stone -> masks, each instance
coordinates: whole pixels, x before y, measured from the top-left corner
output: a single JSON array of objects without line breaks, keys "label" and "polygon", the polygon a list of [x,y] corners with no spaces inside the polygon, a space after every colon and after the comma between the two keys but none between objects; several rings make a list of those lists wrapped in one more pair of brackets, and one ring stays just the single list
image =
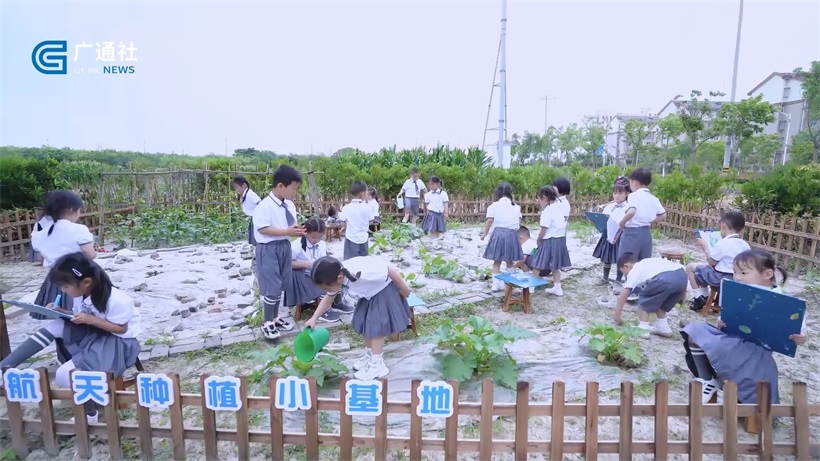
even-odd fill
[{"label": "stone", "polygon": [[254,258],[254,254],[253,252],[249,252],[247,253],[243,253],[241,254],[241,258],[244,260],[250,260]]},{"label": "stone", "polygon": [[255,341],[256,337],[254,333],[250,332],[243,335],[226,338],[223,335],[222,340],[222,346],[227,346],[233,344],[242,342]]},{"label": "stone", "polygon": [[139,307],[141,306],[141,302],[139,301],[134,301],[134,305],[135,307]]},{"label": "stone", "polygon": [[222,292],[224,293],[218,293],[218,298],[225,298],[227,297],[227,293]]},{"label": "stone", "polygon": [[184,284],[197,284],[197,280],[187,279],[189,280],[185,280],[181,282]]},{"label": "stone", "polygon": [[[231,274],[227,277],[230,279],[237,279],[241,276],[237,273],[233,273],[235,274]],[[222,294],[221,292],[220,294]]]},{"label": "stone", "polygon": [[237,304],[237,308],[242,309],[246,308],[247,307],[252,306],[252,303],[242,302],[238,303]]},{"label": "stone", "polygon": [[207,308],[208,306],[208,304],[203,302],[198,305],[198,309],[201,310],[203,310]]},{"label": "stone", "polygon": [[198,350],[203,348],[204,344],[204,340],[200,338],[198,342],[177,346],[170,348],[169,352],[169,356],[173,356],[182,353],[194,351]]},{"label": "stone", "polygon": [[222,343],[222,339],[218,334],[217,336],[209,337],[205,339],[204,346],[206,348],[210,348],[221,347]]},{"label": "stone", "polygon": [[175,298],[179,301],[180,301],[188,296],[187,294],[179,294],[179,293],[175,295]]},{"label": "stone", "polygon": [[182,304],[186,304],[197,301],[196,300],[196,298],[192,296],[187,296],[180,300],[180,301]]},{"label": "stone", "polygon": [[410,266],[412,265],[408,262],[404,261],[398,264],[401,265],[399,266],[406,268],[412,267]]},{"label": "stone", "polygon": [[153,260],[159,260],[161,259],[159,254],[153,254],[149,257]]},{"label": "stone", "polygon": [[140,349],[141,352],[152,351],[150,350],[154,347],[153,345],[145,344],[141,344]]},{"label": "stone", "polygon": [[240,311],[243,316],[247,317],[251,315],[257,310],[255,306],[251,305],[244,308]]},{"label": "stone", "polygon": [[230,331],[222,332],[222,337],[224,341],[225,338],[229,338],[237,336],[241,336],[247,334],[251,334],[253,333],[253,329],[247,326],[240,329],[234,331]]},{"label": "stone", "polygon": [[111,282],[115,284],[119,284],[121,283],[123,279],[122,276],[118,276],[111,276],[110,278]]},{"label": "stone", "polygon": [[230,260],[232,258],[228,258],[226,257],[224,258],[220,258],[220,262],[221,261],[225,262]]},{"label": "stone", "polygon": [[187,318],[191,316],[192,312],[190,310],[186,310],[181,312],[181,317],[183,318]]},{"label": "stone", "polygon": [[246,319],[242,318],[243,319],[234,319],[223,322],[219,325],[221,329],[226,329],[234,327],[242,326],[242,325],[246,324]]},{"label": "stone", "polygon": [[142,283],[133,288],[134,293],[135,292],[138,292],[146,290],[148,286],[147,283]]},{"label": "stone", "polygon": [[204,341],[200,334],[195,336],[191,336],[183,339],[176,340],[173,347],[179,346],[201,343]]},{"label": "stone", "polygon": [[218,294],[223,293],[227,293],[227,288],[221,288],[214,291],[216,292],[214,293]]},{"label": "stone", "polygon": [[158,358],[167,357],[169,350],[169,346],[165,344],[157,344],[152,348],[151,353],[151,359]]},{"label": "stone", "polygon": [[192,248],[188,247],[190,248],[183,248],[178,250],[179,253],[195,253],[197,250],[197,248]]},{"label": "stone", "polygon": [[216,299],[215,297],[209,297],[207,300],[208,303],[211,304],[215,303]]},{"label": "stone", "polygon": [[244,269],[240,269],[239,274],[242,276],[248,276],[252,275],[253,271],[249,268],[242,268]]},{"label": "stone", "polygon": [[148,271],[146,274],[147,277],[151,277],[156,276],[160,274],[160,272],[156,270],[152,270],[154,271]]},{"label": "stone", "polygon": [[192,313],[197,312],[199,310],[198,306],[197,306],[191,305],[193,306],[188,306],[188,311]]},{"label": "stone", "polygon": [[324,349],[330,351],[345,351],[350,349],[350,344],[347,342],[337,342],[335,343],[330,343],[326,345]]},{"label": "stone", "polygon": [[232,320],[246,319],[245,318],[241,311],[237,311],[239,312],[235,312],[231,317]]},{"label": "stone", "polygon": [[238,281],[243,281],[245,278],[241,276],[235,279]]},{"label": "stone", "polygon": [[231,294],[234,294],[238,292],[239,291],[235,288],[232,288],[230,291]]},{"label": "stone", "polygon": [[138,256],[140,257],[149,256],[154,254],[158,254],[159,253],[155,250],[142,250],[138,252]]},{"label": "stone", "polygon": [[181,323],[177,325],[172,329],[172,332],[176,332],[184,330],[183,329],[183,327]]},{"label": "stone", "polygon": [[246,289],[240,292],[241,297],[242,296],[248,296],[253,292],[249,289]]},{"label": "stone", "polygon": [[223,312],[221,311],[223,310],[219,307],[213,307],[211,308],[210,308],[206,311],[210,314]]},{"label": "stone", "polygon": [[139,360],[142,362],[146,362],[151,359],[151,352],[150,350],[148,351],[140,352],[138,355]]},{"label": "stone", "polygon": [[173,316],[177,316],[181,315],[181,311],[179,310],[174,310],[171,315]]}]

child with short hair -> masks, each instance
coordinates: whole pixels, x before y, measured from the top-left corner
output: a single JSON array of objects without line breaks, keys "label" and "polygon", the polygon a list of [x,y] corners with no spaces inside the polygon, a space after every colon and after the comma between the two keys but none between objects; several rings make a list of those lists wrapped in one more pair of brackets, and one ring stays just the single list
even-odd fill
[{"label": "child with short hair", "polygon": [[533,276],[538,277],[544,269],[552,272],[553,287],[545,289],[546,293],[558,296],[563,296],[563,291],[561,285],[561,268],[572,266],[566,243],[566,234],[567,220],[565,214],[566,208],[558,199],[555,188],[550,186],[542,186],[538,193],[539,204],[543,208],[540,219],[540,231],[537,239],[538,245],[537,253],[532,259]]},{"label": "child with short hair", "polygon": [[[291,244],[293,274],[291,286],[286,289],[286,306],[290,307],[318,303],[326,293],[317,287],[310,278],[310,270],[315,261],[328,254],[326,242],[324,240],[326,225],[320,218],[312,217],[304,223],[305,233],[300,239],[294,240]],[[353,312],[353,307],[342,303],[342,294],[334,297],[331,308],[316,320],[320,322],[329,323],[341,321],[340,313],[349,314]]]},{"label": "child with short hair", "polygon": [[343,262],[327,255],[314,262],[311,272],[311,279],[319,288],[326,291],[327,295],[320,302],[312,318],[306,322],[306,326],[314,328],[317,321],[331,306],[331,298],[346,289],[358,301],[354,311],[351,325],[354,330],[365,338],[365,353],[352,367],[356,372],[354,377],[359,380],[374,380],[385,376],[390,372],[383,360],[383,347],[386,336],[406,330],[410,323],[411,311],[406,298],[410,295],[410,289],[397,269],[379,258],[369,256],[352,258]]},{"label": "child with short hair", "polygon": [[328,208],[327,213],[328,218],[327,216],[326,222],[327,224],[331,224],[339,222],[338,213],[339,213],[337,209],[332,205]]},{"label": "child with short hair", "polygon": [[569,179],[565,177],[560,177],[553,180],[553,185],[557,194],[557,203],[562,212],[561,215],[564,216],[565,221],[568,225],[568,219],[571,212],[571,207],[568,196],[571,191],[571,183]]},{"label": "child with short hair", "polygon": [[[687,279],[684,267],[676,262],[667,260],[663,258],[648,258],[638,261],[636,256],[631,253],[625,253],[618,258],[618,268],[627,276],[623,289],[617,299],[613,319],[617,324],[621,324],[622,311],[627,299],[632,291],[638,294],[639,317],[640,321],[638,327],[646,332],[639,336],[643,339],[649,339],[650,333],[665,337],[671,337],[672,331],[668,324],[667,315],[686,294]],[[658,316],[654,325],[649,323],[649,316],[652,312]]]},{"label": "child with short hair", "polygon": [[[514,262],[522,259],[522,251],[517,236],[517,232],[520,226],[521,212],[520,205],[515,204],[512,200],[512,185],[506,182],[497,184],[494,193],[495,202],[488,207],[486,213],[487,219],[484,227],[479,236],[482,241],[489,234],[492,227],[492,235],[482,257],[493,261],[492,274],[500,273],[502,261],[506,262],[507,271],[512,271]],[[492,291],[502,291],[505,287],[505,283],[493,277],[492,286]]]},{"label": "child with short hair", "polygon": [[[758,403],[756,388],[758,382],[762,381],[770,383],[770,404],[780,404],[777,365],[770,349],[760,344],[728,334],[723,331],[725,325],[719,318],[717,327],[704,322],[696,322],[685,326],[681,332],[683,338],[687,364],[694,376],[704,384],[702,394],[703,402],[708,403],[716,392],[720,401],[722,382],[731,381],[737,383],[737,397],[741,404]],[[784,283],[789,275],[777,264],[770,253],[759,249],[752,249],[739,253],[733,261],[733,279],[738,282],[782,293],[781,287],[777,286],[776,272],[780,270]],[[794,334],[788,337],[798,345],[804,345],[807,339],[806,316],[804,316],[800,334]],[[763,306],[767,308],[778,308],[775,306]]]},{"label": "child with short hair", "polygon": [[651,170],[644,168],[639,168],[630,173],[629,180],[631,191],[627,199],[626,212],[619,224],[620,232],[617,239],[619,243],[618,252],[619,257],[626,253],[632,253],[638,262],[652,256],[652,237],[650,231],[650,225],[665,220],[666,212],[658,199],[649,191],[648,186],[652,183]]},{"label": "child with short hair", "polygon": [[[613,201],[603,207],[603,214],[609,215],[607,222],[607,229],[601,236],[593,252],[593,257],[599,258],[603,264],[603,282],[609,285],[609,278],[612,264],[617,264],[618,242],[616,239],[619,223],[626,211],[626,201],[628,193],[628,185],[626,178],[622,177],[618,179],[613,187]],[[622,279],[622,273],[616,266],[616,282],[620,283]]]},{"label": "child with short hair", "polygon": [[261,327],[264,337],[268,340],[274,340],[280,337],[282,330],[289,331],[293,329],[293,324],[287,320],[279,317],[279,308],[284,289],[292,285],[292,255],[290,237],[300,237],[305,235],[305,229],[296,222],[297,211],[293,200],[302,181],[301,173],[292,166],[283,163],[273,173],[273,189],[258,205],[253,211],[254,234],[257,244],[255,248],[256,275],[262,302],[264,321]]},{"label": "child with short hair", "polygon": [[339,215],[339,220],[343,223],[342,227],[345,237],[343,259],[346,260],[355,257],[368,255],[368,233],[370,222],[374,218],[372,206],[368,204],[364,201],[367,190],[367,185],[362,181],[354,181],[351,186],[350,193],[353,198],[350,203],[344,205]]},{"label": "child with short hair", "polygon": [[252,245],[256,244],[252,219],[254,210],[261,200],[259,196],[250,188],[250,184],[246,178],[242,175],[238,175],[233,178],[232,185],[233,189],[237,192],[243,212],[249,219],[248,243]]},{"label": "child with short hair", "polygon": [[425,207],[425,215],[422,224],[422,229],[430,234],[433,239],[439,238],[442,232],[446,232],[446,220],[448,216],[448,209],[449,197],[446,191],[442,190],[442,182],[440,178],[436,176],[431,176],[428,181],[429,189],[424,195]]},{"label": "child with short hair", "polygon": [[[122,376],[126,370],[135,364],[141,348],[137,338],[141,331],[139,312],[131,298],[124,292],[114,287],[104,270],[81,251],[62,256],[52,265],[48,276],[52,284],[62,287],[69,299],[77,299],[76,307],[66,310],[52,304],[47,306],[63,313],[73,315],[72,320],[54,319],[31,336],[0,363],[0,368],[15,367],[39,352],[55,339],[62,339],[65,348],[70,355],[57,369],[55,375],[56,388],[70,388],[70,372],[75,369],[87,371],[112,372],[115,378]],[[85,406],[88,424],[96,424],[98,420],[96,404],[90,400]]]},{"label": "child with short hair", "polygon": [[380,231],[380,211],[378,199],[377,190],[373,187],[368,187],[367,189],[366,202],[370,205],[372,209],[373,215],[369,228],[371,235],[376,232]]},{"label": "child with short hair", "polygon": [[410,178],[405,181],[397,198],[404,197],[404,211],[405,211],[403,223],[415,223],[419,215],[419,203],[421,195],[426,189],[424,182],[419,177],[418,168],[410,168]]},{"label": "child with short hair", "polygon": [[694,295],[689,309],[700,311],[706,304],[708,293],[708,287],[714,287],[719,288],[723,279],[733,279],[733,263],[736,256],[741,253],[750,249],[750,245],[739,236],[745,227],[745,218],[743,214],[738,212],[727,212],[722,215],[719,222],[720,234],[722,238],[711,249],[708,242],[702,239],[698,239],[698,243],[703,250],[707,258],[707,264],[701,264],[691,263],[686,266],[687,273]]},{"label": "child with short hair", "polygon": [[[514,264],[514,268],[519,268],[525,272],[531,272],[533,269],[532,263],[534,255],[537,253],[538,249],[536,240],[531,238],[530,230],[525,226],[521,226],[518,231],[518,237],[522,252],[522,259]],[[541,270],[539,274],[542,278],[550,275],[550,270]]]}]

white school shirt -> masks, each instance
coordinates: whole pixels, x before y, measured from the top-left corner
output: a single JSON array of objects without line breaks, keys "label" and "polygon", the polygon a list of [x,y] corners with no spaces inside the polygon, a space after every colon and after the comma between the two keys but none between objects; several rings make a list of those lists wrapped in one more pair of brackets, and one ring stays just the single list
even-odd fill
[{"label": "white school shirt", "polygon": [[544,235],[544,240],[559,237],[564,237],[566,234],[566,229],[567,225],[564,214],[564,209],[559,202],[554,202],[543,209],[540,218],[540,227],[547,229]]},{"label": "white school shirt", "polygon": [[486,216],[493,219],[493,228],[503,228],[507,229],[518,230],[520,226],[521,210],[519,205],[513,205],[510,199],[506,197],[502,198],[488,206]]},{"label": "white school shirt", "polygon": [[247,189],[243,195],[241,199],[241,203],[242,209],[246,216],[252,217],[254,210],[261,200],[259,196],[251,189]]},{"label": "white school shirt", "polygon": [[650,226],[652,222],[657,216],[667,213],[663,207],[658,198],[651,194],[650,190],[644,187],[630,193],[627,199],[628,204],[626,211],[633,208],[636,210],[634,215],[630,221],[626,223],[626,227],[643,227]]},{"label": "white school shirt", "polygon": [[379,203],[376,199],[372,199],[367,202],[367,204],[371,206],[373,218],[379,217],[380,216]]},{"label": "white school shirt", "polygon": [[[47,231],[50,226],[54,223],[53,219],[49,216],[44,216],[32,227],[32,233],[42,230],[46,230]],[[38,228],[39,225],[39,230]]]},{"label": "white school shirt", "polygon": [[446,191],[440,189],[439,189],[425,193],[424,200],[427,205],[427,210],[433,212],[439,213],[443,213],[447,202],[449,202],[449,197]]},{"label": "white school shirt", "polygon": [[141,331],[140,311],[134,304],[133,300],[124,292],[115,287],[112,287],[111,295],[106,306],[106,312],[101,312],[93,305],[90,297],[80,298],[80,312],[92,314],[96,317],[118,325],[127,325],[127,331],[122,334],[111,333],[117,336],[127,339],[133,338],[137,338]]},{"label": "white school shirt", "polygon": [[339,214],[339,220],[346,222],[345,238],[356,244],[362,244],[368,242],[368,233],[370,221],[374,218],[372,206],[359,199],[353,199],[351,202],[343,206]]},{"label": "white school shirt", "polygon": [[426,190],[426,187],[423,181],[420,178],[415,180],[407,179],[401,189],[405,192],[405,197],[410,198],[419,198],[422,191]]},{"label": "white school shirt", "polygon": [[627,209],[627,203],[625,200],[623,203],[617,204],[613,202],[608,212],[605,207],[604,213],[609,214],[609,218],[607,222],[607,239],[610,244],[615,244],[614,239],[620,227],[620,222],[623,218]]},{"label": "white school shirt", "polygon": [[677,270],[683,270],[684,268],[681,264],[662,258],[655,257],[644,259],[634,264],[628,275],[624,285],[625,288],[633,289],[640,286],[649,280],[661,273]]},{"label": "white school shirt", "polygon": [[[280,228],[282,229],[290,227],[287,220],[286,208],[290,211],[295,223],[297,214],[295,204],[289,200],[282,201],[270,192],[256,207],[253,212],[253,216],[254,235],[257,242],[262,244],[280,240],[289,240],[288,235],[276,236],[264,235],[258,231],[266,227]],[[281,206],[284,202],[285,207]]]},{"label": "white school shirt", "polygon": [[[783,294],[782,288],[779,286],[768,287],[760,285],[754,284],[748,284],[748,285],[763,289],[767,289],[772,291],[776,293]],[[804,316],[801,328],[801,334],[806,336],[807,332],[807,313],[804,313]],[[720,303],[722,303],[722,291],[721,294],[721,298]]]},{"label": "white school shirt", "polygon": [[[327,245],[325,241],[321,240],[314,245],[307,241],[305,250],[302,247],[302,240],[300,238],[293,241],[291,249],[292,255],[292,261],[303,261],[311,263],[315,262],[318,259],[327,255]],[[310,269],[305,269],[306,272],[310,273]]]},{"label": "white school shirt", "polygon": [[43,266],[46,268],[52,267],[59,258],[65,255],[82,251],[81,246],[94,242],[94,238],[87,226],[69,221],[65,219],[60,219],[53,223],[53,231],[48,235],[52,225],[44,226],[42,231],[34,232],[31,237],[31,242],[32,248],[41,254],[43,258]]},{"label": "white school shirt", "polygon": [[566,223],[568,223],[568,219],[570,215],[571,210],[571,206],[567,197],[565,196],[559,196],[557,200],[556,204],[558,204]]},{"label": "white school shirt", "polygon": [[750,245],[737,234],[731,234],[718,241],[710,250],[710,257],[717,262],[715,269],[718,272],[733,274],[733,263],[736,256],[744,251],[751,250]]},{"label": "white school shirt", "polygon": [[535,239],[530,238],[522,244],[522,252],[524,256],[525,257],[531,255],[537,248],[537,243]]},{"label": "white school shirt", "polygon": [[356,299],[363,298],[368,300],[380,292],[390,284],[391,280],[389,276],[387,262],[377,257],[371,256],[360,256],[343,261],[343,266],[353,275],[360,273],[356,281],[346,279],[344,283],[349,294]]}]

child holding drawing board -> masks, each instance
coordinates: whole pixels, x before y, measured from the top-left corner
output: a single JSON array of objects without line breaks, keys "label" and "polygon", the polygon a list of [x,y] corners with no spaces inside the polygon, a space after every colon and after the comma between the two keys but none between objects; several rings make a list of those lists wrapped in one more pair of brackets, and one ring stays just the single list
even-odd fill
[{"label": "child holding drawing board", "polygon": [[[672,337],[672,331],[668,324],[667,315],[674,307],[686,295],[687,279],[684,267],[676,262],[667,260],[663,258],[649,258],[639,261],[633,253],[625,253],[618,258],[617,266],[627,277],[622,290],[617,299],[613,319],[618,324],[622,323],[622,310],[628,298],[633,291],[638,295],[639,321],[638,327],[645,332],[639,336],[643,339],[650,339],[650,333],[664,337]],[[649,319],[650,314],[656,314],[657,319],[654,325],[650,324]]]},{"label": "child holding drawing board", "polygon": [[365,354],[352,366],[357,380],[374,380],[385,376],[390,372],[383,360],[383,349],[385,337],[405,330],[410,323],[411,311],[407,299],[410,294],[410,289],[397,269],[379,258],[371,256],[357,257],[342,262],[330,256],[326,256],[314,261],[311,271],[311,279],[316,286],[327,293],[320,302],[313,316],[304,324],[313,329],[320,317],[330,308],[336,296],[343,290],[347,290],[350,295],[358,299],[353,315],[351,325],[354,330],[365,338]]},{"label": "child holding drawing board", "polygon": [[[620,222],[626,212],[627,196],[629,192],[628,180],[622,176],[617,179],[613,187],[613,201],[604,206],[602,212],[604,215],[608,215],[605,232],[603,232],[593,252],[593,257],[599,258],[603,264],[603,283],[608,284],[612,263],[617,265],[618,243],[615,238],[618,232]],[[623,276],[622,272],[616,267],[616,277],[615,281],[620,283]]]},{"label": "child holding drawing board", "polygon": [[694,295],[689,309],[700,311],[706,304],[708,292],[708,287],[720,287],[722,279],[733,279],[733,263],[736,256],[745,251],[751,249],[748,243],[743,240],[740,235],[745,226],[745,218],[743,214],[738,212],[727,212],[722,215],[719,222],[719,234],[722,238],[711,246],[708,236],[711,232],[707,230],[699,230],[699,236],[698,243],[706,254],[707,264],[701,264],[691,263],[687,265],[686,270]]},{"label": "child holding drawing board", "polygon": [[[716,327],[704,322],[697,322],[685,326],[681,332],[684,339],[687,363],[690,369],[697,379],[703,382],[703,402],[709,402],[717,392],[719,398],[723,381],[736,381],[738,388],[738,400],[742,403],[757,403],[756,383],[760,381],[770,382],[771,403],[779,404],[778,372],[771,348],[761,343],[726,332],[726,325],[720,318]],[[737,255],[733,263],[733,277],[735,282],[782,294],[781,288],[777,286],[776,271],[781,272],[783,283],[787,278],[787,273],[776,265],[773,256],[764,250],[755,249],[745,251]],[[787,337],[797,345],[805,345],[807,337],[806,318],[804,314],[800,334],[792,334]],[[764,304],[761,309],[783,309],[780,305]],[[790,312],[784,309],[784,322],[789,323],[791,319]],[[722,305],[726,305],[730,300],[722,297]]]},{"label": "child holding drawing board", "polygon": [[238,175],[232,179],[232,186],[239,196],[242,209],[244,214],[249,218],[248,239],[248,243],[252,245],[256,245],[256,241],[254,236],[253,219],[253,211],[262,199],[250,188],[250,184],[244,176]]}]

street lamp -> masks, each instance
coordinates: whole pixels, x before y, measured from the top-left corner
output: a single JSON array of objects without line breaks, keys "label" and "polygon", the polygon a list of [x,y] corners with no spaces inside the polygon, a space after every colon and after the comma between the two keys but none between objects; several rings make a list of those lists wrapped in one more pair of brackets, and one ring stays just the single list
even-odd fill
[{"label": "street lamp", "polygon": [[782,160],[782,165],[785,165],[787,159],[787,155],[789,139],[790,130],[791,114],[782,111],[778,111],[778,114],[785,116],[787,120],[787,124],[786,133],[784,139],[784,144]]}]

